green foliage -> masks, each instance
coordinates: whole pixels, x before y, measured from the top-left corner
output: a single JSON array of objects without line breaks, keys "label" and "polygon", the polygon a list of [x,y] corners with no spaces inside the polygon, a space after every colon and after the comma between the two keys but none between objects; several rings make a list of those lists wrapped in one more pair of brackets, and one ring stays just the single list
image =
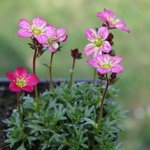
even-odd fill
[{"label": "green foliage", "polygon": [[10,118],[5,120],[5,122],[8,126],[7,133],[7,138],[6,142],[10,144],[11,147],[15,147],[19,150],[26,149],[30,150],[35,148],[41,150],[85,150],[121,150],[121,144],[118,138],[118,133],[123,130],[120,123],[125,114],[121,107],[118,105],[114,99],[114,96],[116,96],[116,92],[114,88],[110,86],[110,89],[105,100],[104,109],[102,118],[99,117],[100,109],[100,95],[104,89],[100,92],[98,87],[91,84],[81,82],[76,84],[75,84],[69,89],[67,84],[63,83],[55,88],[55,95],[51,96],[49,91],[43,92],[40,96],[40,108],[37,113],[36,104],[33,98],[29,96],[24,97],[23,100],[21,109],[22,115],[22,122],[19,117],[18,111],[14,110],[14,111]]}]

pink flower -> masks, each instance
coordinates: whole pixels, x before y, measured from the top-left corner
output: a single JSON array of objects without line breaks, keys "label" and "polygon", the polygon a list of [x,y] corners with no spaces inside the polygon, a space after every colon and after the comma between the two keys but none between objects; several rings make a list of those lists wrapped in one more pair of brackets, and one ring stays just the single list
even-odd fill
[{"label": "pink flower", "polygon": [[98,12],[97,15],[102,21],[109,25],[109,28],[116,28],[120,30],[123,30],[127,32],[131,32],[130,31],[126,26],[125,22],[121,19],[120,18],[116,18],[116,16],[114,12],[110,10],[105,8],[103,12]]},{"label": "pink flower", "polygon": [[22,67],[18,67],[14,72],[7,72],[6,74],[7,78],[11,81],[9,85],[9,89],[14,92],[19,92],[23,90],[23,91],[32,92],[34,90],[34,86],[38,84],[39,80],[34,74],[27,74],[27,70],[26,69]]},{"label": "pink flower", "polygon": [[66,33],[68,31],[64,28],[61,28],[57,29],[52,25],[48,25],[48,26],[50,29],[50,35],[49,33],[47,41],[44,43],[45,48],[46,46],[50,52],[56,52],[59,47],[59,43],[62,42],[66,41],[67,37],[68,37]]},{"label": "pink flower", "polygon": [[39,17],[35,17],[32,21],[32,23],[29,22],[25,19],[21,19],[18,24],[21,28],[19,29],[17,34],[18,34],[19,37],[31,38],[32,37],[36,38],[38,41],[38,42],[42,44],[43,43],[46,41],[47,41],[47,35],[48,37],[50,30],[49,32],[50,28],[46,26],[46,20]]},{"label": "pink flower", "polygon": [[94,53],[94,57],[98,54],[102,54],[102,52],[104,52],[109,53],[111,49],[111,46],[109,42],[107,41],[106,40],[109,34],[107,27],[102,27],[98,29],[98,32],[97,32],[93,29],[90,28],[85,31],[85,34],[88,40],[89,41],[92,43],[87,44],[84,49],[84,54],[87,55],[87,56],[92,54],[93,53]]},{"label": "pink flower", "polygon": [[86,62],[93,67],[97,69],[97,71],[101,74],[105,74],[110,72],[115,73],[119,73],[123,72],[123,68],[122,66],[118,64],[122,59],[123,58],[119,56],[111,57],[107,54],[103,54],[105,55],[98,55],[92,59],[91,59]]}]

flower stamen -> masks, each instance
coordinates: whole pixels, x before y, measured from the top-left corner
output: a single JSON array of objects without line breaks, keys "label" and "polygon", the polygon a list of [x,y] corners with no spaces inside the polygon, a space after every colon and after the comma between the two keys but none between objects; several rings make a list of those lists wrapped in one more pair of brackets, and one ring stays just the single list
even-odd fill
[{"label": "flower stamen", "polygon": [[33,28],[31,32],[34,34],[39,35],[42,33],[40,29],[36,28]]},{"label": "flower stamen", "polygon": [[21,88],[26,86],[27,84],[25,79],[21,77],[19,78],[17,78],[15,83],[16,83],[17,86],[21,87]]},{"label": "flower stamen", "polygon": [[101,38],[97,38],[94,42],[94,43],[97,47],[101,47],[103,43],[103,40]]},{"label": "flower stamen", "polygon": [[103,63],[102,68],[107,69],[109,69],[113,67],[109,64],[104,64]]}]

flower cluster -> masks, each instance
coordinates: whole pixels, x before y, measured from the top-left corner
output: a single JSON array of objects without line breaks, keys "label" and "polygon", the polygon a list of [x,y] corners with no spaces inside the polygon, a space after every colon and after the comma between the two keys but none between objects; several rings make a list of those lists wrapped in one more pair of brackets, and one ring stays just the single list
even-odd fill
[{"label": "flower cluster", "polygon": [[39,81],[38,77],[36,75],[36,62],[37,58],[43,54],[47,49],[51,52],[50,63],[51,64],[47,65],[49,73],[50,79],[50,88],[53,92],[52,73],[52,62],[54,54],[61,48],[60,43],[66,41],[67,37],[68,37],[66,33],[68,31],[64,28],[59,28],[57,29],[54,25],[50,24],[47,24],[46,20],[42,18],[38,17],[35,17],[32,21],[32,22],[27,21],[25,18],[21,19],[18,23],[18,25],[20,28],[17,33],[19,37],[23,38],[27,38],[31,39],[30,48],[34,49],[33,60],[32,65],[33,63],[32,70],[33,74],[28,74],[26,69],[23,67],[19,67],[13,72],[8,72],[6,73],[6,77],[10,80],[9,89],[13,92],[17,92],[17,105],[20,116],[21,118],[20,106],[21,96],[21,92],[23,91],[27,92],[31,92],[35,91],[35,93],[36,109],[39,110],[39,100],[38,96],[39,96],[37,85]]},{"label": "flower cluster", "polygon": [[97,13],[97,17],[99,17],[105,24],[106,22],[106,25],[110,28],[108,29],[113,29],[118,28],[116,29],[127,31],[125,32],[130,32],[130,31],[126,26],[125,21],[124,23],[123,19],[117,18],[116,17],[115,13],[111,10],[105,8],[103,12],[99,12]]},{"label": "flower cluster", "polygon": [[46,20],[39,17],[35,17],[32,21],[32,23],[31,23],[25,19],[21,19],[18,24],[20,28],[18,31],[18,35],[19,37],[30,38],[34,38],[41,44],[45,47],[49,49],[49,51],[54,52],[56,52],[59,47],[59,43],[62,42],[64,42],[67,38],[66,32],[67,32],[65,28],[58,28],[60,29],[55,28],[52,24],[47,24]]},{"label": "flower cluster", "polygon": [[122,66],[118,64],[122,59],[123,58],[119,56],[115,56],[116,54],[114,50],[112,50],[113,42],[113,34],[108,30],[112,29],[116,29],[123,30],[129,32],[129,30],[126,26],[126,25],[122,19],[116,18],[115,13],[112,11],[105,8],[103,12],[101,12],[97,13],[97,15],[102,21],[103,22],[102,27],[101,27],[96,30],[90,28],[85,31],[85,36],[86,34],[87,39],[90,43],[85,46],[84,50],[84,54],[88,56],[92,54],[93,54],[93,58],[87,61],[88,64],[94,68],[96,68],[96,69],[100,76],[101,75],[105,75],[108,73],[116,73],[114,74],[120,73],[123,71],[123,67]]}]

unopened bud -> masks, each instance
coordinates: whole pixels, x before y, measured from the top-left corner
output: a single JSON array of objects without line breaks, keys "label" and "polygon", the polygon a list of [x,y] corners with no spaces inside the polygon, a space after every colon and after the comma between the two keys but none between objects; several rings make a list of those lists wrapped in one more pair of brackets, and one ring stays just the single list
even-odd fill
[{"label": "unopened bud", "polygon": [[107,26],[104,22],[102,25],[102,27],[106,27]]},{"label": "unopened bud", "polygon": [[81,54],[82,55],[79,51],[78,49],[75,49],[71,50],[71,56],[77,59],[81,59],[82,58]]},{"label": "unopened bud", "polygon": [[109,76],[114,79],[115,78],[117,77],[117,74],[115,73],[113,73]]},{"label": "unopened bud", "polygon": [[111,50],[109,53],[110,56],[116,56],[116,54],[114,50]]},{"label": "unopened bud", "polygon": [[106,40],[110,42],[111,41],[113,40],[113,34],[110,32]]},{"label": "unopened bud", "polygon": [[114,84],[117,80],[117,74],[116,73],[112,73],[110,76],[109,82],[112,84]]}]

